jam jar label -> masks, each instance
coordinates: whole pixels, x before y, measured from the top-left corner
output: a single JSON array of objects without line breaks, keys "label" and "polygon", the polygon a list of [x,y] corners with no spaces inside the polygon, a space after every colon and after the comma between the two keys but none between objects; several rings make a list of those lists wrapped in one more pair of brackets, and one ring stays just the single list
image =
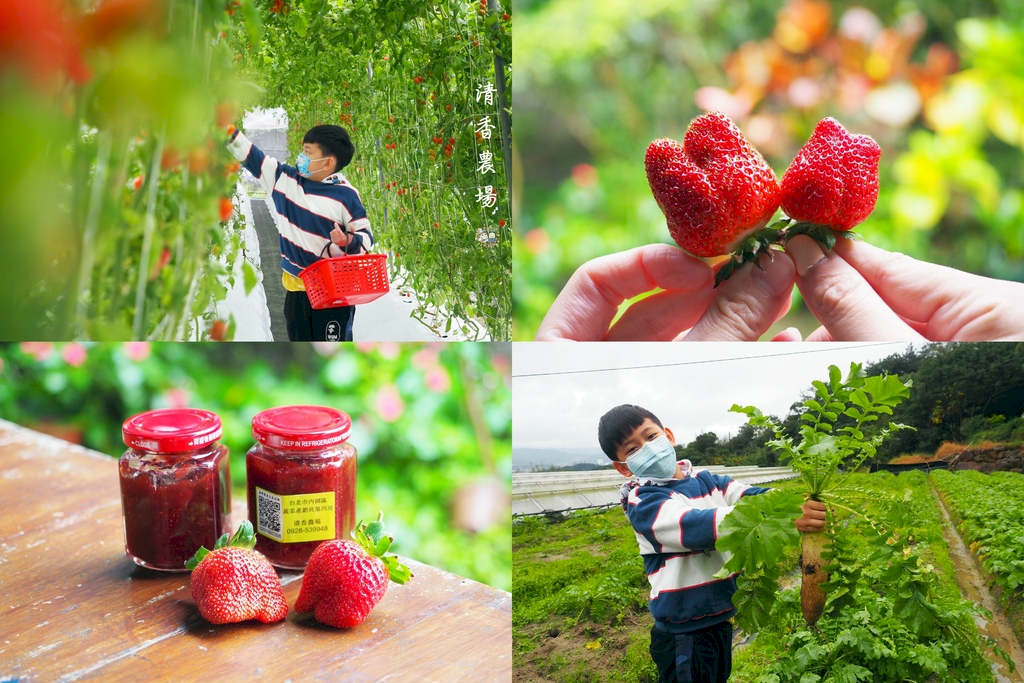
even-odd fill
[{"label": "jam jar label", "polygon": [[331,540],[336,538],[335,519],[335,492],[289,495],[279,495],[256,486],[257,531],[262,535],[282,543]]}]

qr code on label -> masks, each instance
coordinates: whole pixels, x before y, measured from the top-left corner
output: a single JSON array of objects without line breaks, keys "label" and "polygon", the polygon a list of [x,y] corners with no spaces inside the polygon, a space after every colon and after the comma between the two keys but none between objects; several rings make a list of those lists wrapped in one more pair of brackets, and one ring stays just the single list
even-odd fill
[{"label": "qr code on label", "polygon": [[257,531],[266,536],[281,540],[282,536],[283,520],[282,503],[281,498],[264,490],[257,488]]}]

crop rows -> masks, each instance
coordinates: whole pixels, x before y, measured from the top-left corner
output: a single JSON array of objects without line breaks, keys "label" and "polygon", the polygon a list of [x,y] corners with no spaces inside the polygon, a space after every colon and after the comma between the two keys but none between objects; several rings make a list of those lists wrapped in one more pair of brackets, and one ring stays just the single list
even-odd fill
[{"label": "crop rows", "polygon": [[994,595],[999,598],[1004,615],[1019,642],[1024,642],[1024,514],[1024,475],[1008,472],[985,474],[973,471],[962,471],[955,473],[940,471],[932,474],[932,481],[949,511],[959,532],[979,562],[990,583]]},{"label": "crop rows", "polygon": [[1014,598],[1019,599],[1024,595],[1024,517],[1021,510],[1024,505],[1024,475],[1007,472],[984,474],[973,471],[949,472],[941,471],[932,475],[935,485],[955,517],[959,531],[984,568],[1004,591],[1004,602]]},{"label": "crop rows", "polygon": [[[839,545],[829,551],[833,582],[826,610],[816,627],[805,626],[793,572],[787,569],[766,624],[747,646],[735,651],[732,679],[736,683],[781,683],[791,681],[993,681],[984,646],[973,622],[975,608],[961,597],[945,539],[941,514],[924,473],[856,475],[849,482],[864,495],[863,509],[884,533],[861,518],[839,514]],[[576,515],[555,525],[541,519],[513,526],[513,543],[517,560],[512,574],[516,599],[513,606],[514,664],[519,679],[573,682],[650,681],[653,675],[646,648],[651,620],[645,604],[647,590],[631,530],[619,509]],[[795,558],[788,554],[783,561],[787,568],[795,568]]]}]

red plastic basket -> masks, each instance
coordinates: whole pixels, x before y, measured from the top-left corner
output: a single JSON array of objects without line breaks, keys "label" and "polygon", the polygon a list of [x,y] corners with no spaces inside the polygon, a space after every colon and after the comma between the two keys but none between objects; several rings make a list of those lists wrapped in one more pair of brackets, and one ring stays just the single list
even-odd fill
[{"label": "red plastic basket", "polygon": [[321,259],[301,271],[298,276],[303,280],[312,309],[334,308],[367,303],[381,297],[389,291],[389,283],[386,265],[386,254],[361,254]]}]

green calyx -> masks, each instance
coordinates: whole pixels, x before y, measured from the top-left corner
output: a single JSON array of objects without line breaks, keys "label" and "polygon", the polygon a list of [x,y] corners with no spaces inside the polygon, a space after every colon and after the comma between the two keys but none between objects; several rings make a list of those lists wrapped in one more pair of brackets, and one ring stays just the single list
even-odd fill
[{"label": "green calyx", "polygon": [[383,512],[380,512],[377,519],[369,524],[359,523],[351,533],[352,537],[370,556],[380,558],[387,569],[391,580],[402,585],[414,577],[409,568],[399,562],[395,555],[385,556],[393,541],[393,537],[384,535]]},{"label": "green calyx", "polygon": [[738,248],[733,251],[729,259],[716,273],[715,284],[716,288],[733,274],[733,272],[746,263],[751,262],[756,263],[761,254],[770,252],[772,245],[779,243],[781,234],[780,228],[788,221],[784,219],[758,230],[745,239]]},{"label": "green calyx", "polygon": [[716,272],[715,283],[716,288],[727,279],[740,267],[746,263],[753,262],[759,267],[757,261],[761,254],[767,253],[771,256],[771,250],[774,245],[785,246],[791,238],[799,234],[805,234],[816,240],[826,252],[833,249],[840,235],[852,240],[858,237],[850,231],[838,231],[826,225],[818,224],[784,217],[779,220],[755,232],[744,240],[737,249],[732,252],[729,260]]},{"label": "green calyx", "polygon": [[[232,537],[225,533],[215,543],[214,550],[229,547],[236,547],[251,550],[255,547],[256,541],[254,530],[251,523],[245,519]],[[185,567],[191,571],[211,552],[204,547],[200,547],[192,557],[185,562]]]}]

